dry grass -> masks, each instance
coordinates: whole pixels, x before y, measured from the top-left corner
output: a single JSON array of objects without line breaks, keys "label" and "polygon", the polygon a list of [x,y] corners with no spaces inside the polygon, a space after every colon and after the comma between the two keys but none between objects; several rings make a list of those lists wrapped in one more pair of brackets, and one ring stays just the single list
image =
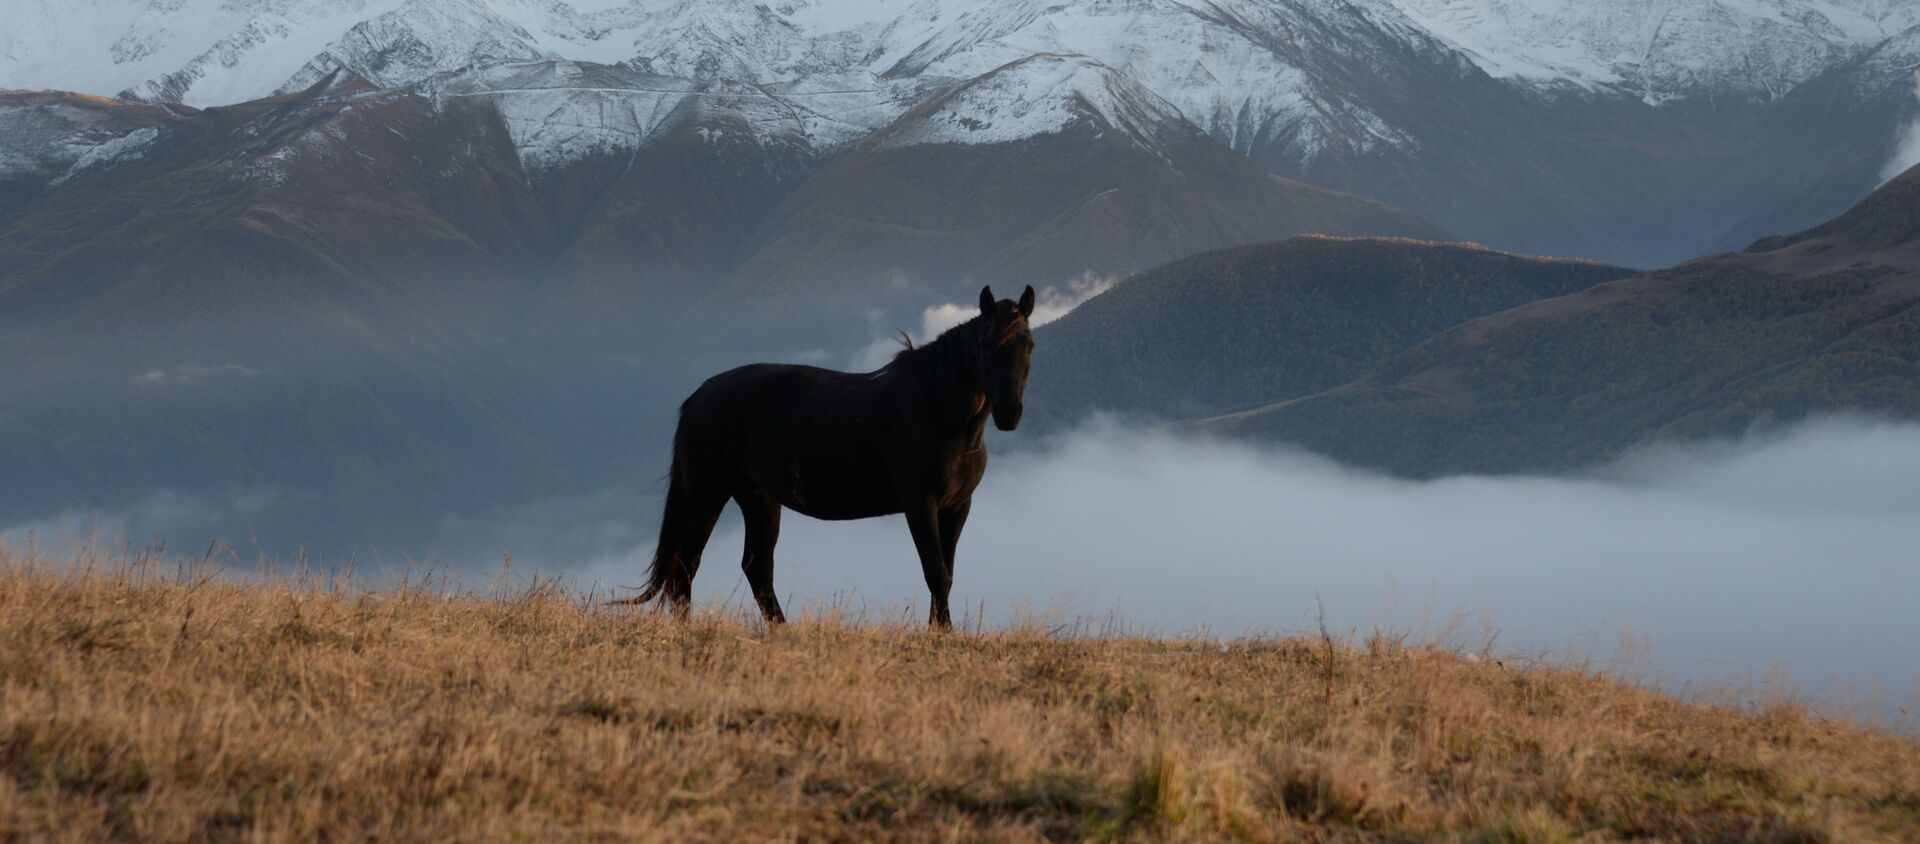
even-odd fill
[{"label": "dry grass", "polygon": [[0,840],[1150,840],[1562,842],[1631,839],[1764,842],[1920,840],[1920,744],[1891,734],[1824,720],[1789,704],[1748,712],[1689,704],[1586,671],[1510,667],[1400,642],[1061,640],[1030,628],[964,636],[808,619],[774,632],[710,615],[679,624],[653,615],[592,608],[547,583],[507,596],[458,596],[413,586],[372,594],[311,584],[245,584],[137,566],[91,575],[0,556]]}]

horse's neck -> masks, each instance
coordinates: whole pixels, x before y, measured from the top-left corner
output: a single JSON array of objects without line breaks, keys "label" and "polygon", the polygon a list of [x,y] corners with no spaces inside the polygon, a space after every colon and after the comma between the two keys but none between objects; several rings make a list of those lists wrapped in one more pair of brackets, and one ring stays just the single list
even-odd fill
[{"label": "horse's neck", "polygon": [[931,399],[943,420],[971,429],[978,429],[988,410],[984,380],[966,358],[969,343],[960,342],[968,338],[943,336],[941,342],[923,347],[917,351],[922,357],[905,373],[914,379],[922,394]]}]

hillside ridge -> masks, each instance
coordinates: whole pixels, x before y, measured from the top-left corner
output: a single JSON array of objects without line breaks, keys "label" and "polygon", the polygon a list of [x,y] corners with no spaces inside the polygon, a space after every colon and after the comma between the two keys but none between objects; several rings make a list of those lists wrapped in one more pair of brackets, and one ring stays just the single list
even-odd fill
[{"label": "hillside ridge", "polygon": [[0,553],[0,833],[132,841],[507,838],[713,841],[783,837],[878,840],[1392,840],[1451,838],[1568,842],[1581,838],[1872,840],[1920,835],[1920,742],[1823,716],[1784,696],[1736,706],[1684,701],[1589,669],[1508,660],[1489,648],[1444,648],[1394,636],[1153,639],[1038,623],[949,635],[821,612],[774,631],[714,613],[679,622],[658,614],[617,611],[545,578],[502,580],[478,593],[413,580],[371,592],[336,572],[287,577],[225,574],[201,561],[151,555],[57,562]]}]

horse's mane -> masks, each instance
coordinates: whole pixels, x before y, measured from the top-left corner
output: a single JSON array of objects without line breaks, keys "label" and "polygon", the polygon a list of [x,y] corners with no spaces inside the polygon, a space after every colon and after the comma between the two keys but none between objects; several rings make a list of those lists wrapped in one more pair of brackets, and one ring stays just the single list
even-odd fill
[{"label": "horse's mane", "polygon": [[978,348],[979,335],[986,322],[981,315],[977,315],[943,332],[934,339],[916,347],[910,343],[896,354],[887,369],[939,375],[950,378],[961,373],[971,372],[978,363],[973,351]]}]

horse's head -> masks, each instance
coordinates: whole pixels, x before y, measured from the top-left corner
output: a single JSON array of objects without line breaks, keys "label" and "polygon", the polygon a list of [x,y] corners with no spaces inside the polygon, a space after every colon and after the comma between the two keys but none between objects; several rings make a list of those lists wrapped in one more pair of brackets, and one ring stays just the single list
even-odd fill
[{"label": "horse's head", "polygon": [[1018,426],[1023,410],[1023,395],[1029,369],[1034,340],[1028,320],[1035,308],[1035,291],[1028,285],[1018,302],[995,299],[989,286],[983,287],[980,297],[983,325],[981,336],[982,369],[994,424],[1002,431],[1012,431]]}]

